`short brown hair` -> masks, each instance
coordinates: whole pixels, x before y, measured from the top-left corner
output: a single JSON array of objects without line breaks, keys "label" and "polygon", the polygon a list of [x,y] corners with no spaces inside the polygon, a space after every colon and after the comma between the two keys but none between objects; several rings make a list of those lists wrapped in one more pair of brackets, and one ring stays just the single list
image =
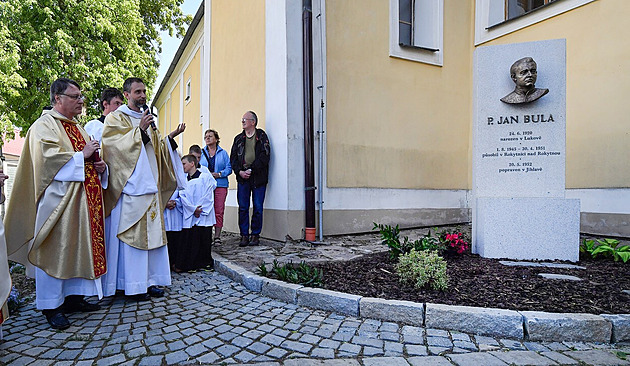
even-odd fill
[{"label": "short brown hair", "polygon": [[196,166],[198,162],[197,163],[197,159],[194,155],[190,154],[189,154],[182,157],[182,160],[186,160],[191,163],[192,163]]},{"label": "short brown hair", "polygon": [[215,138],[217,142],[217,146],[219,143],[220,139],[219,135],[217,131],[213,129],[209,129],[204,132],[204,137],[205,139],[205,135],[209,133],[209,132],[213,133]]}]

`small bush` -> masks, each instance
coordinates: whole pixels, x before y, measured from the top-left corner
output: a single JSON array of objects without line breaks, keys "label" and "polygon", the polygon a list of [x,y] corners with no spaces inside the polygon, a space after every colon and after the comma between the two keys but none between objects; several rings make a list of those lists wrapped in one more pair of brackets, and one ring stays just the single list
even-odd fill
[{"label": "small bush", "polygon": [[580,246],[580,253],[585,257],[589,257],[593,258],[600,257],[612,257],[616,261],[622,260],[625,264],[630,258],[630,245],[620,245],[620,240],[604,238],[606,239],[588,240],[584,239]]},{"label": "small bush", "polygon": [[278,261],[274,259],[271,270],[268,270],[266,265],[264,262],[259,265],[256,272],[260,275],[265,277],[278,279],[282,281],[313,287],[321,287],[323,275],[322,271],[303,262],[296,266],[291,262],[280,265]]},{"label": "small bush", "polygon": [[467,251],[470,247],[470,238],[465,231],[462,231],[458,226],[455,230],[449,229],[439,231],[438,232],[436,228],[436,234],[439,238],[440,242],[444,244],[445,250],[451,254],[462,254]]},{"label": "small bush", "polygon": [[401,282],[408,284],[412,284],[415,288],[420,289],[427,287],[437,290],[446,290],[448,286],[448,276],[446,271],[447,265],[443,258],[433,251],[417,251],[413,248],[408,254],[404,254],[399,257],[399,262],[396,266],[396,270]]},{"label": "small bush", "polygon": [[432,236],[430,228],[427,234],[414,241],[410,241],[407,235],[401,238],[399,226],[386,225],[374,223],[373,230],[378,230],[381,236],[381,242],[389,247],[389,254],[391,259],[396,260],[400,255],[409,253],[413,249],[420,251],[434,251],[439,254],[460,255],[467,251],[470,247],[470,238],[466,233],[458,228],[441,230],[434,228],[435,236]]}]

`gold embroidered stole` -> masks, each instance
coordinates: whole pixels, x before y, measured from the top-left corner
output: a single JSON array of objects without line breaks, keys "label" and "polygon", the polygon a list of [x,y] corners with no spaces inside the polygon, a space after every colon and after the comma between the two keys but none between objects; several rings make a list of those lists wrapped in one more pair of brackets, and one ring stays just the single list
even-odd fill
[{"label": "gold embroidered stole", "polygon": [[[89,212],[94,272],[94,276],[99,277],[107,272],[106,263],[104,233],[103,200],[101,188],[101,183],[94,165],[91,161],[85,161],[84,170],[85,168],[85,176],[84,187],[87,199]],[[82,151],[86,144],[85,140],[74,122],[62,121],[62,124],[76,152]]]}]

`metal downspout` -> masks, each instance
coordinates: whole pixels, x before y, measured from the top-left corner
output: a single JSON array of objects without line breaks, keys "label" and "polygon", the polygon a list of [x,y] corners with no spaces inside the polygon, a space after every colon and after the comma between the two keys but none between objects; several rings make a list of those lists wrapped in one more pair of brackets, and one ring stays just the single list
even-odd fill
[{"label": "metal downspout", "polygon": [[305,240],[315,242],[315,200],[314,163],[313,118],[313,97],[312,92],[313,88],[312,45],[312,7],[311,0],[303,0],[303,14],[302,22],[303,38],[302,42],[303,50],[303,84],[304,118],[304,148],[305,170]]}]

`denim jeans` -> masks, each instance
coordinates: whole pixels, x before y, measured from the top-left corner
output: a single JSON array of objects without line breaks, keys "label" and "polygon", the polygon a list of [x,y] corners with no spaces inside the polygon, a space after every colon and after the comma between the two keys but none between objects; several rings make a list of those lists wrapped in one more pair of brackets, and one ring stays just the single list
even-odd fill
[{"label": "denim jeans", "polygon": [[239,218],[238,222],[241,235],[245,236],[249,235],[249,217],[250,197],[253,204],[253,211],[251,223],[251,235],[258,235],[261,233],[263,220],[263,205],[266,189],[266,185],[260,186],[255,188],[248,182],[243,183],[238,183],[237,190],[237,199],[239,207]]}]

